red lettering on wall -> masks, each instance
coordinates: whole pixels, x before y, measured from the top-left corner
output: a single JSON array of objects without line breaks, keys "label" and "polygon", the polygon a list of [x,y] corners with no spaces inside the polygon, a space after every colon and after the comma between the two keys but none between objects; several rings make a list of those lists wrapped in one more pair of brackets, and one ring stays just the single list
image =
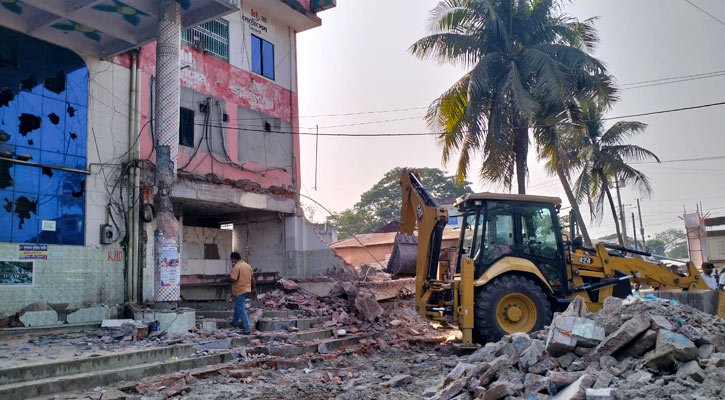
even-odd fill
[{"label": "red lettering on wall", "polygon": [[123,252],[121,251],[108,251],[107,256],[107,260],[110,261],[115,262],[119,262],[123,261]]}]

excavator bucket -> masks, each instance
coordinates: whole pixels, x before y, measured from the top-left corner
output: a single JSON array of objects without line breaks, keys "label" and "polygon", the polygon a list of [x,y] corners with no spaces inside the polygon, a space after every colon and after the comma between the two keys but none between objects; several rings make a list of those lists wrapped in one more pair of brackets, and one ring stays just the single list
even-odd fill
[{"label": "excavator bucket", "polygon": [[398,233],[395,238],[393,249],[387,265],[387,271],[393,275],[416,275],[417,250],[417,236],[402,234]]}]

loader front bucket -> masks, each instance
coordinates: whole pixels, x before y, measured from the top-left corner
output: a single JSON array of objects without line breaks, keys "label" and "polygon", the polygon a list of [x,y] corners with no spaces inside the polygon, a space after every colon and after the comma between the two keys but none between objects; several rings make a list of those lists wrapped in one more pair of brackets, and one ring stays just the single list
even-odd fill
[{"label": "loader front bucket", "polygon": [[387,265],[387,271],[393,275],[416,275],[417,250],[417,237],[412,235],[400,234],[400,233],[396,235],[392,252]]}]

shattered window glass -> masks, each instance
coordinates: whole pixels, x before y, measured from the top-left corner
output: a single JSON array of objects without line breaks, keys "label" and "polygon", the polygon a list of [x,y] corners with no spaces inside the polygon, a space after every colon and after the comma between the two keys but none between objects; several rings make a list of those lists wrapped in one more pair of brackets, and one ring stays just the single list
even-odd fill
[{"label": "shattered window glass", "polygon": [[88,78],[88,71],[81,58],[68,50],[0,27],[0,241],[10,242],[79,245],[84,245],[85,174],[60,170],[54,167],[86,169]]}]

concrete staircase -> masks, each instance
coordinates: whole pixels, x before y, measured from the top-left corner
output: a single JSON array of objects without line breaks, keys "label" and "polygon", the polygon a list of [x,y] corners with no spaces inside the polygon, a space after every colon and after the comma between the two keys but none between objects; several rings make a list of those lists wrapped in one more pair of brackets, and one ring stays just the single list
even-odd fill
[{"label": "concrete staircase", "polygon": [[[310,329],[315,325],[323,323],[330,318],[294,318],[295,311],[267,311],[258,323],[258,335],[209,341],[193,344],[181,344],[138,350],[120,351],[109,355],[20,366],[0,369],[0,399],[25,399],[69,391],[109,385],[120,381],[137,381],[146,377],[160,375],[227,362],[239,356],[240,349],[248,354],[263,354],[279,357],[292,357],[308,353],[330,353],[340,349],[355,346],[367,335],[353,335],[342,337],[335,337],[332,329]],[[300,332],[287,332],[287,326],[296,326]],[[287,339],[295,344],[286,344]]]}]

